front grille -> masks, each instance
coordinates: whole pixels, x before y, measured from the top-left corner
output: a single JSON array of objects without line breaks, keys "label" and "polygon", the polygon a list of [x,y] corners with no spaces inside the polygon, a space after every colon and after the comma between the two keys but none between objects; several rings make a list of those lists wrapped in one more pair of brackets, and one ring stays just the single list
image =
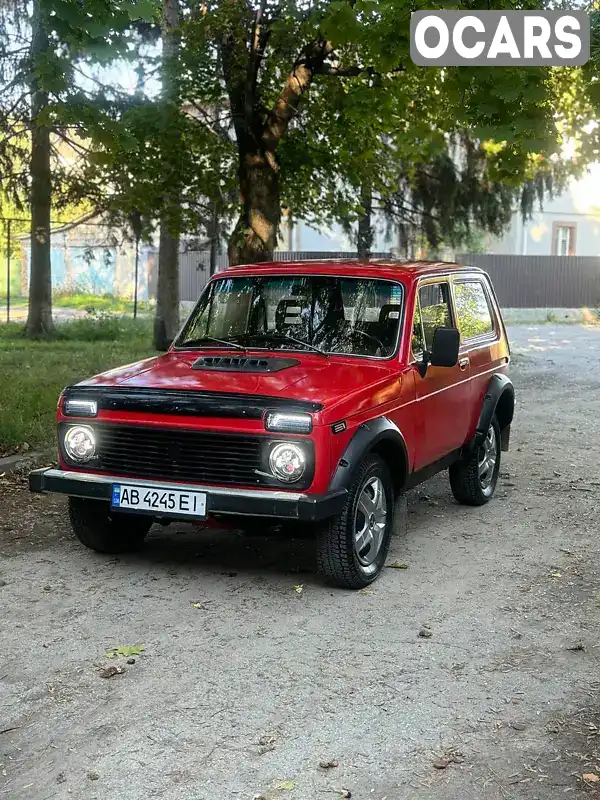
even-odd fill
[{"label": "front grille", "polygon": [[261,468],[261,437],[233,434],[221,434],[208,431],[200,431],[113,425],[108,426],[96,425],[98,459],[94,467],[104,471],[141,478],[170,479],[201,483],[230,484],[256,484],[262,481],[254,471]]}]

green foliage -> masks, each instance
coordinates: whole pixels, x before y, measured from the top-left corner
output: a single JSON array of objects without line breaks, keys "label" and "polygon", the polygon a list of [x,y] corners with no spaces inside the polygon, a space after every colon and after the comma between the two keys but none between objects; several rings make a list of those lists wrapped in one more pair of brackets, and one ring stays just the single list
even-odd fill
[{"label": "green foliage", "polygon": [[[414,225],[416,215],[429,243],[466,239],[472,222],[488,231],[502,228],[517,194],[525,212],[565,174],[577,172],[596,152],[597,138],[581,133],[600,95],[590,69],[510,68],[420,68],[411,63],[409,52],[410,3],[400,0],[289,0],[239,3],[235,0],[180,0],[181,22],[172,32],[173,49],[162,62],[157,46],[163,5],[156,0],[40,0],[52,46],[35,60],[34,71],[49,96],[47,119],[69,139],[85,143],[77,170],[68,176],[57,170],[55,184],[62,203],[86,202],[123,222],[134,212],[141,214],[147,234],[159,218],[174,232],[208,234],[214,209],[225,223],[240,211],[238,160],[249,140],[258,141],[282,113],[276,107],[299,65],[310,64],[311,73],[298,101],[274,144],[281,206],[312,223],[354,222],[361,211],[361,191],[366,184],[394,222]],[[132,95],[96,79],[81,81],[80,70],[126,63],[135,65],[140,81]],[[475,144],[464,167],[450,169],[449,143],[457,137]],[[0,149],[0,166],[27,158],[19,135]],[[577,136],[577,160],[563,164],[559,153],[566,137]],[[27,73],[16,57],[4,77],[23,87]],[[26,132],[26,103],[19,102],[9,123]],[[26,174],[9,183],[23,201],[27,188]],[[532,0],[517,3],[497,2],[495,8],[536,8]],[[151,76],[162,79],[162,93],[146,90]],[[431,10],[466,7],[443,0],[430,6]],[[399,197],[408,195],[413,209],[400,211]],[[324,58],[317,53],[322,44],[328,52]],[[9,125],[6,110],[0,126]],[[10,92],[5,107],[13,108]]]}]

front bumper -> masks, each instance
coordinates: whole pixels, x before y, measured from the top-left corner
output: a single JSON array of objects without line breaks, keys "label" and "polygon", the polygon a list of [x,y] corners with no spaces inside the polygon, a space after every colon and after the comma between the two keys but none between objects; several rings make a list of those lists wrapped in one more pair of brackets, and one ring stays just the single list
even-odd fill
[{"label": "front bumper", "polygon": [[320,495],[312,495],[283,491],[260,489],[238,489],[190,484],[181,484],[113,477],[91,473],[83,473],[50,468],[45,468],[32,471],[29,476],[30,491],[38,493],[57,493],[110,502],[113,484],[122,483],[159,489],[186,490],[207,493],[207,514],[227,514],[313,521],[325,519],[341,512],[346,498],[346,490]]}]

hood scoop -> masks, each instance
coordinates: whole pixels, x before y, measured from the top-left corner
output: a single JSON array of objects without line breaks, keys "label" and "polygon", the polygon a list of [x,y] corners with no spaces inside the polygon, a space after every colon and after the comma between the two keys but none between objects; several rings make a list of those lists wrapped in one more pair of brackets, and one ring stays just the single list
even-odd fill
[{"label": "hood scoop", "polygon": [[192,369],[199,370],[230,372],[261,373],[271,373],[280,371],[299,364],[298,360],[290,358],[278,357],[268,357],[224,356],[201,356],[192,365]]}]

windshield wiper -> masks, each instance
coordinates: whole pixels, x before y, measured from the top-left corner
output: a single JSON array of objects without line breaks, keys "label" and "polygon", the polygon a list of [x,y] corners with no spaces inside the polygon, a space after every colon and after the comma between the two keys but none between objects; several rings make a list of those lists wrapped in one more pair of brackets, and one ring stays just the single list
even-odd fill
[{"label": "windshield wiper", "polygon": [[204,336],[193,339],[187,340],[180,346],[183,347],[191,347],[204,344],[204,343],[213,342],[231,349],[238,349],[246,352],[247,348],[230,340],[224,340],[211,336]]},{"label": "windshield wiper", "polygon": [[327,353],[316,346],[285,333],[269,332],[257,333],[245,334],[248,340],[255,338],[261,339],[267,341],[286,341],[294,343],[319,354],[326,358],[330,358]]}]

